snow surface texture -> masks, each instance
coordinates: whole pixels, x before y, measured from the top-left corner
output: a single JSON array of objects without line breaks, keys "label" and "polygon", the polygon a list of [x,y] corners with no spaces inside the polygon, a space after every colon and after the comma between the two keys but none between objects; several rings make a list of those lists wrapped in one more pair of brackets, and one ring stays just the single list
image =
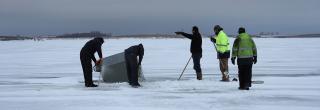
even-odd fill
[{"label": "snow surface texture", "polygon": [[[1,110],[111,110],[211,110],[246,110],[250,109],[255,110],[268,110],[272,109],[277,110],[285,109],[290,110],[320,110],[320,55],[319,46],[320,39],[255,39],[258,49],[258,63],[253,66],[253,80],[264,80],[265,84],[254,84],[250,91],[241,91],[237,89],[239,82],[219,82],[221,76],[219,70],[215,49],[206,37],[203,41],[203,56],[201,64],[204,75],[204,80],[200,81],[196,80],[191,61],[181,81],[176,81],[190,56],[189,50],[190,40],[186,39],[107,39],[103,47],[103,55],[107,56],[121,52],[125,49],[132,45],[143,43],[145,48],[145,57],[142,64],[147,81],[140,83],[144,86],[140,88],[132,88],[126,83],[100,83],[100,86],[96,88],[85,88],[83,83],[78,83],[83,81],[83,77],[79,57],[79,53],[81,48],[88,39],[72,40],[48,40],[40,42],[28,41],[14,41],[0,42],[0,104]],[[229,64],[231,78],[236,77],[237,71],[237,66]],[[94,80],[98,79],[99,74],[94,73]],[[232,45],[234,40],[230,39]]]}]

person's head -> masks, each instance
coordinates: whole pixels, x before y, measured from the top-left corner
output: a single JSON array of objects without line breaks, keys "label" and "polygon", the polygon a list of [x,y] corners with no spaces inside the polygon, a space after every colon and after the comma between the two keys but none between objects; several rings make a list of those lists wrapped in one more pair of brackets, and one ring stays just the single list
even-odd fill
[{"label": "person's head", "polygon": [[222,29],[223,31],[223,28],[218,25],[215,25],[214,27],[214,31],[217,36]]},{"label": "person's head", "polygon": [[137,46],[139,47],[138,50],[139,48],[139,52],[143,57],[144,53],[144,48],[142,44],[141,43]]},{"label": "person's head", "polygon": [[241,34],[246,32],[244,27],[240,27],[238,30],[238,33]]},{"label": "person's head", "polygon": [[192,31],[193,34],[198,34],[199,32],[199,30],[197,26],[193,26]]},{"label": "person's head", "polygon": [[101,44],[105,43],[104,42],[104,39],[101,37],[96,37],[92,40],[94,40],[100,43]]}]

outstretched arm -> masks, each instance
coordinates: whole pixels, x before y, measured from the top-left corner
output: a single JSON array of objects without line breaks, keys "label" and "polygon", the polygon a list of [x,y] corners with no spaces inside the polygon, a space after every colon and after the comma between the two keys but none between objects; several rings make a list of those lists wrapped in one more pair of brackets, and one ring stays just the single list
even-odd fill
[{"label": "outstretched arm", "polygon": [[192,39],[192,34],[188,34],[184,32],[174,32],[178,35],[181,35],[187,38]]}]

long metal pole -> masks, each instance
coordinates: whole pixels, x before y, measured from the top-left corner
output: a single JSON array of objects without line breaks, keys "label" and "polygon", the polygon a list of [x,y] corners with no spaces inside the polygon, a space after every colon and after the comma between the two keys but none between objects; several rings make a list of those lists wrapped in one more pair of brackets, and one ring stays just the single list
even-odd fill
[{"label": "long metal pole", "polygon": [[189,59],[182,72],[180,75],[181,76],[177,79],[180,80],[184,72],[190,61],[192,57],[192,55]]}]

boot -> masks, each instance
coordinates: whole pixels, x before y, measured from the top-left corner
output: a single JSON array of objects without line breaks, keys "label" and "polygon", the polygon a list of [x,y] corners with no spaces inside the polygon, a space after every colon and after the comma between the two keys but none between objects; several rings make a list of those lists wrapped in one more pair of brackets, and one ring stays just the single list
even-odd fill
[{"label": "boot", "polygon": [[238,81],[238,79],[237,78],[233,78],[232,82],[233,81]]},{"label": "boot", "polygon": [[222,81],[227,81],[227,82],[231,80],[229,80],[229,76],[228,72],[224,72],[223,75],[221,82]]},{"label": "boot", "polygon": [[202,80],[202,73],[200,72],[198,72],[196,73],[197,77],[198,80]]},{"label": "boot", "polygon": [[137,88],[142,86],[137,82],[135,83],[130,84],[133,88]]},{"label": "boot", "polygon": [[99,86],[92,83],[89,84],[85,84],[86,87],[97,87]]},{"label": "boot", "polygon": [[242,90],[249,90],[249,88],[247,87],[240,87],[237,89]]}]

